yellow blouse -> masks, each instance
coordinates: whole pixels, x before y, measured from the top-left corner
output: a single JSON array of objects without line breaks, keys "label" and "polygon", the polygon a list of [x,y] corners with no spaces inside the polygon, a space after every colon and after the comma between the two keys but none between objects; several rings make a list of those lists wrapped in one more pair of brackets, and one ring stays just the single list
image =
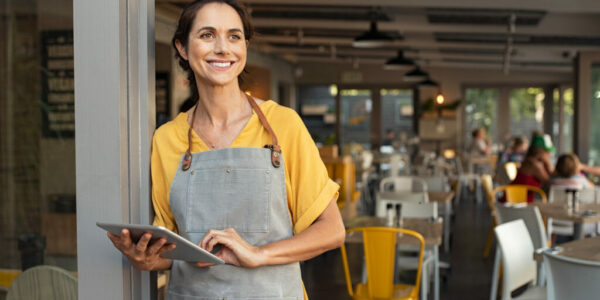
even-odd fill
[{"label": "yellow blouse", "polygon": [[[260,107],[276,135],[282,150],[286,182],[287,199],[295,235],[310,226],[325,209],[333,198],[337,199],[339,186],[329,178],[316,146],[302,121],[295,111],[270,100],[261,104]],[[169,191],[181,157],[187,148],[187,134],[189,127],[187,113],[180,113],[175,119],[161,126],[154,134],[151,160],[152,198],[155,214],[153,225],[163,226],[177,233],[177,226],[169,204]],[[249,121],[230,147],[262,147],[266,144],[272,144],[271,137],[254,112]],[[210,150],[194,132],[192,136],[192,153]]]}]

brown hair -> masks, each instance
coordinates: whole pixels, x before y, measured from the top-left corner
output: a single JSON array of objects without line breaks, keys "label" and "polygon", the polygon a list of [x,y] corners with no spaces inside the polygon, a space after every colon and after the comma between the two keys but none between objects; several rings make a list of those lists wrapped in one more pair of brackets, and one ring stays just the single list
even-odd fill
[{"label": "brown hair", "polygon": [[[174,47],[176,55],[175,56],[183,70],[187,72],[187,77],[191,91],[191,95],[190,97],[195,103],[198,99],[198,93],[194,73],[190,67],[189,62],[180,55],[176,45],[176,41],[179,41],[184,48],[187,49],[189,39],[189,35],[198,11],[205,5],[211,3],[219,3],[228,5],[234,9],[240,17],[243,27],[245,40],[250,41],[254,33],[253,27],[250,21],[246,8],[241,4],[234,0],[200,0],[191,3],[183,10],[179,18],[178,24],[174,35],[172,39],[172,46]],[[240,84],[243,82],[242,73],[238,77],[238,81]]]},{"label": "brown hair", "polygon": [[563,178],[569,178],[577,174],[578,170],[579,170],[580,164],[578,157],[572,153],[567,153],[569,154],[564,154],[559,157],[557,161],[556,168],[555,168],[557,175]]},{"label": "brown hair", "polygon": [[525,156],[526,160],[528,158],[535,158],[542,154],[549,152],[541,146],[535,146],[533,145],[529,147]]}]

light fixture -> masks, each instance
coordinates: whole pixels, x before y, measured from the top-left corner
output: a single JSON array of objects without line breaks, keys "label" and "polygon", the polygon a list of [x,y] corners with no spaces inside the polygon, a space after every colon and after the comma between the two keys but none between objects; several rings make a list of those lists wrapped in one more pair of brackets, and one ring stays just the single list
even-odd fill
[{"label": "light fixture", "polygon": [[388,45],[393,42],[393,38],[386,34],[377,30],[377,25],[376,21],[371,21],[370,26],[370,30],[365,32],[354,39],[353,46],[359,48],[373,48],[382,47]]},{"label": "light fixture", "polygon": [[423,81],[418,83],[417,86],[420,87],[439,87],[439,84],[436,82],[432,80],[428,77],[427,79]]},{"label": "light fixture", "polygon": [[412,82],[425,80],[429,77],[428,73],[421,70],[419,66],[416,66],[416,68],[406,73],[403,78],[404,81]]},{"label": "light fixture", "polygon": [[414,65],[414,61],[410,59],[405,58],[402,50],[399,50],[397,56],[388,60],[387,61],[384,65],[384,69],[389,70],[396,70],[405,68],[409,66],[413,66]]},{"label": "light fixture", "polygon": [[444,104],[445,100],[443,94],[440,92],[439,91],[435,99],[435,100],[438,105]]}]

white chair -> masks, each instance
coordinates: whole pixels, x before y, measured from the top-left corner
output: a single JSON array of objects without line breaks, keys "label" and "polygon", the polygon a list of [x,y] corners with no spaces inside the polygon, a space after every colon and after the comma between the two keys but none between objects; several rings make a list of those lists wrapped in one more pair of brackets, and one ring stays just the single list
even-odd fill
[{"label": "white chair", "polygon": [[[497,224],[502,224],[521,219],[525,224],[530,235],[534,249],[548,248],[547,237],[542,217],[537,206],[533,206],[517,207],[498,204],[496,206],[496,212]],[[542,264],[538,264],[538,279],[537,284],[541,286],[545,280],[545,273]],[[494,264],[494,272],[499,272],[499,264]],[[497,281],[492,283],[497,285]]]},{"label": "white chair", "polygon": [[420,176],[419,179],[422,179],[425,183],[427,187],[427,191],[430,192],[448,192],[450,189],[448,182],[448,180],[446,176]]},{"label": "white chair", "polygon": [[13,282],[9,288],[6,300],[20,300],[24,299],[31,300],[77,300],[77,279],[68,272],[57,267],[44,265],[34,267],[27,270],[18,276]]},{"label": "white chair", "polygon": [[[402,204],[402,218],[413,218],[436,219],[438,218],[437,202],[419,203],[415,202],[408,200],[410,201],[400,201]],[[421,275],[421,299],[427,299],[427,295],[430,283],[430,277],[428,273],[433,266],[431,265],[437,260],[436,253],[431,250],[433,249],[426,249],[423,260],[423,265]],[[408,257],[404,255],[399,255],[397,260],[396,260],[398,268],[406,270],[416,270],[418,266],[418,262],[415,257]],[[401,251],[416,251],[416,248],[409,245],[404,245],[398,248]],[[434,275],[439,283],[439,277],[438,270],[434,268]]]},{"label": "white chair", "polygon": [[[549,218],[548,221],[548,240],[552,234],[572,236],[574,232],[573,226],[573,222],[568,221],[556,220]],[[573,190],[573,187],[565,186],[551,186],[548,201],[551,203],[555,202],[558,203],[565,203],[571,199],[572,195],[568,190]],[[597,189],[593,188],[587,188],[583,189],[579,189],[577,193],[579,201],[582,203],[597,203]],[[584,235],[596,235],[597,229],[596,224],[587,223],[589,224],[583,224],[583,229]]]},{"label": "white chair", "polygon": [[379,188],[380,192],[390,191],[399,192],[403,191],[410,192],[427,192],[428,188],[426,182],[420,178],[409,176],[392,176],[381,179]]},{"label": "white chair", "polygon": [[457,181],[455,201],[454,204],[456,204],[461,201],[463,189],[468,188],[472,182],[475,184],[475,196],[477,203],[481,203],[483,196],[481,192],[481,183],[480,176],[475,174],[471,173],[464,172],[461,160],[457,154],[454,159],[457,172]]},{"label": "white chair", "polygon": [[[389,203],[393,204],[400,203],[428,203],[429,201],[427,193],[419,192],[407,192],[391,193],[387,193],[383,194],[378,192],[376,195],[375,216],[380,217],[386,217],[386,208]],[[436,215],[437,218],[437,212]]]},{"label": "white chair", "polygon": [[548,288],[549,295],[558,300],[562,299],[577,300],[599,299],[600,295],[600,263],[571,258],[552,253],[550,249],[543,252],[544,263],[547,265],[550,272]]},{"label": "white chair", "polygon": [[[496,262],[501,258],[503,267],[502,300],[517,299],[546,299],[546,290],[542,287],[529,287],[524,293],[515,298],[511,298],[511,292],[516,289],[527,284],[531,284],[536,281],[536,264],[533,258],[534,249],[530,235],[523,220],[516,220],[510,222],[498,225],[494,229],[498,245],[496,252]],[[490,300],[496,299],[496,291],[493,284],[490,295]],[[497,272],[493,276],[492,282],[497,281],[498,277]]]}]

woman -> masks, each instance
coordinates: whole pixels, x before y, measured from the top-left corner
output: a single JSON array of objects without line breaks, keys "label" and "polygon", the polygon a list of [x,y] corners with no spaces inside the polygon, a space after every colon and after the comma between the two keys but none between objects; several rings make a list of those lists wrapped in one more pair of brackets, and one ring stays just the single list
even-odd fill
[{"label": "woman", "polygon": [[484,127],[480,127],[472,131],[472,140],[469,148],[470,152],[473,157],[489,156],[491,153],[491,145],[490,141],[486,139],[486,131]]},{"label": "woman", "polygon": [[162,240],[149,245],[150,235],[146,233],[135,246],[126,230],[120,236],[108,235],[116,247],[124,253],[134,267],[144,270],[171,270],[167,299],[264,299],[305,299],[298,262],[340,246],[344,239],[344,228],[336,203],[338,185],[328,178],[327,171],[309,134],[296,113],[275,103],[252,98],[240,90],[238,79],[244,68],[252,29],[245,11],[236,1],[208,0],[192,3],[182,12],[173,41],[181,67],[187,71],[196,105],[157,130],[154,136],[151,162],[153,203],[156,216],[153,224],[167,227],[209,251],[220,245],[217,255],[227,264],[212,266],[201,262],[194,264],[162,258],[158,255],[173,248]]},{"label": "woman", "polygon": [[[515,184],[528,185],[540,188],[547,183],[552,173],[552,169],[550,161],[550,152],[543,147],[539,146],[532,146],[528,150],[524,158],[515,178],[511,184]],[[533,194],[528,192],[528,202],[533,202]]]}]

